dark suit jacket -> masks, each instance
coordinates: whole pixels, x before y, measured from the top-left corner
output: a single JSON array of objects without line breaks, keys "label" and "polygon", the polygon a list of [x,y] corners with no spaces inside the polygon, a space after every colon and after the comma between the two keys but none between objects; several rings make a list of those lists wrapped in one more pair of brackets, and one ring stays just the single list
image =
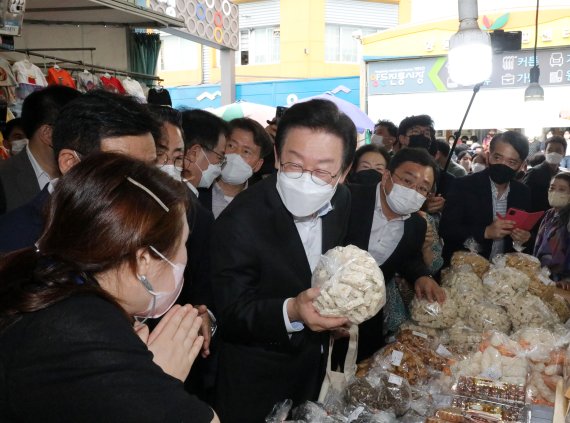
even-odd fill
[{"label": "dark suit jacket", "polygon": [[0,184],[2,184],[2,191],[4,195],[5,208],[5,212],[9,211],[23,205],[32,199],[43,187],[40,187],[33,168],[25,149],[14,156],[0,163]]},{"label": "dark suit jacket", "polygon": [[528,170],[522,181],[530,190],[531,194],[531,207],[529,211],[535,212],[536,211],[545,211],[551,208],[548,201],[548,190],[552,177],[556,174],[552,172],[549,163],[544,162],[533,168]]},{"label": "dark suit jacket", "polygon": [[0,216],[0,254],[17,250],[23,248],[32,247],[42,234],[44,229],[44,210],[50,198],[47,184],[31,201],[9,212],[4,215]]},{"label": "dark suit jacket", "polygon": [[[397,273],[413,284],[419,277],[431,274],[424,262],[421,250],[424,242],[427,226],[426,221],[419,214],[414,213],[404,222],[404,232],[402,238],[394,251],[381,267],[386,283]],[[368,250],[375,206],[376,194],[379,186],[350,185],[352,203],[349,224],[345,244],[352,244],[364,250]],[[360,325],[359,330],[358,360],[367,358],[383,346],[382,326],[383,318],[381,310],[376,316]]]},{"label": "dark suit jacket", "polygon": [[[440,234],[444,240],[443,257],[448,264],[453,252],[460,250],[465,250],[464,242],[471,237],[481,246],[480,254],[486,258],[490,256],[493,240],[484,239],[485,228],[494,221],[491,185],[488,169],[480,172],[456,179],[447,199],[440,224]],[[507,208],[515,208],[527,211],[530,209],[530,191],[526,186],[519,182],[512,180],[510,184],[510,189],[507,201]],[[513,251],[511,237],[505,237],[505,252]]]},{"label": "dark suit jacket", "polygon": [[209,188],[200,188],[198,189],[199,193],[198,199],[201,205],[207,210],[212,211],[212,195],[213,185]]},{"label": "dark suit jacket", "polygon": [[[283,317],[284,301],[311,287],[311,270],[293,219],[284,206],[276,189],[276,178],[273,174],[238,195],[218,218],[214,224],[211,244],[212,278],[214,297],[219,315],[220,332],[223,340],[218,371],[216,409],[224,423],[240,422],[261,423],[277,401],[290,397],[296,404],[305,400],[316,400],[324,374],[330,334],[313,332],[307,328],[288,336]],[[350,195],[347,187],[339,185],[331,202],[334,210],[322,217],[322,252],[341,244],[344,238],[349,215]]]},{"label": "dark suit jacket", "polygon": [[105,421],[136,422],[183,422],[210,423],[214,413],[208,406],[185,392],[180,381],[164,373],[153,361],[153,355],[132,329],[132,324],[118,307],[95,295],[75,295],[39,311],[23,314],[22,318],[0,334],[0,422],[70,422],[99,423]]}]

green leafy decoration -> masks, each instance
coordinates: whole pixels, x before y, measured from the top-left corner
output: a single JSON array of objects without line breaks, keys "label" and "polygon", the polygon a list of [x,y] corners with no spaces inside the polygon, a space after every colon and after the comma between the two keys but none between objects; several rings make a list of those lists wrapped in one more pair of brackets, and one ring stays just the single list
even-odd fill
[{"label": "green leafy decoration", "polygon": [[490,28],[492,30],[500,29],[506,25],[509,19],[510,15],[510,13],[506,13],[501,16],[495,20],[495,21]]}]

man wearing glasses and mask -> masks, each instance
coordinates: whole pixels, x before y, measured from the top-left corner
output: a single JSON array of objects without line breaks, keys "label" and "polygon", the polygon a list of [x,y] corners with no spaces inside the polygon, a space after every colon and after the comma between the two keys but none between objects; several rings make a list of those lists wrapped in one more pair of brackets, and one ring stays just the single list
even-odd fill
[{"label": "man wearing glasses and mask", "polygon": [[184,134],[185,151],[183,160],[182,179],[198,198],[198,188],[209,188],[220,175],[226,163],[225,150],[228,133],[228,126],[225,121],[211,113],[203,110],[187,110],[182,112],[182,126]]},{"label": "man wearing glasses and mask", "polygon": [[212,242],[212,283],[222,343],[218,371],[215,407],[224,422],[262,422],[277,401],[290,397],[296,404],[308,400],[316,400],[324,375],[328,350],[329,330],[338,328],[348,323],[346,318],[321,317],[311,303],[319,294],[319,290],[311,287],[311,275],[323,253],[341,244],[344,238],[349,211],[349,192],[343,184],[353,159],[356,146],[356,130],[352,121],[331,102],[324,100],[313,100],[293,105],[282,117],[276,134],[275,155],[278,173],[262,180],[237,196],[214,223]]}]

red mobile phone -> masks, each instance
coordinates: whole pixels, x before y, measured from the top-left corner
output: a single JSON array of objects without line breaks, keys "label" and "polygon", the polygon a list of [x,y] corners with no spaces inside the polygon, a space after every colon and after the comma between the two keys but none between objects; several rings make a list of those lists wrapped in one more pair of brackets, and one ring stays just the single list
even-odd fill
[{"label": "red mobile phone", "polygon": [[511,220],[515,222],[516,228],[528,231],[532,230],[532,229],[544,214],[544,212],[542,211],[531,213],[519,209],[513,208],[508,208],[506,215],[502,218],[507,220]]}]

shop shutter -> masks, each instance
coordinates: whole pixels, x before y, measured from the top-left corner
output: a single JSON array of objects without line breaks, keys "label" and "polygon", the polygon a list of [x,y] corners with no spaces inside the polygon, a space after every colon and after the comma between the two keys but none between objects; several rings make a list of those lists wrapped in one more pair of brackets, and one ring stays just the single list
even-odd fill
[{"label": "shop shutter", "polygon": [[354,0],[326,0],[325,11],[325,20],[326,24],[335,24],[345,26],[350,26],[374,28],[391,28],[398,24],[398,4],[381,3],[372,1]]},{"label": "shop shutter", "polygon": [[280,26],[280,4],[279,0],[263,0],[261,1],[256,1],[239,4],[239,25],[240,29],[249,29],[259,27],[263,27]]}]

